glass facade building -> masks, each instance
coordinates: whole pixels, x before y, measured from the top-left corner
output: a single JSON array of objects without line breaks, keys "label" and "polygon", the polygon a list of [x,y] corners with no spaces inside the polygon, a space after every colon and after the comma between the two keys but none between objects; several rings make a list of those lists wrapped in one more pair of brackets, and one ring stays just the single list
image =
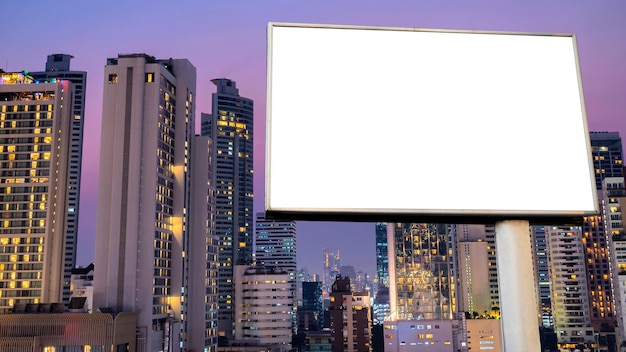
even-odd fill
[{"label": "glass facade building", "polygon": [[389,243],[392,249],[393,261],[390,254],[390,303],[391,315],[397,320],[435,319],[440,320],[453,319],[457,310],[456,279],[454,264],[454,242],[446,224],[413,223],[395,223],[394,228],[393,245]]}]

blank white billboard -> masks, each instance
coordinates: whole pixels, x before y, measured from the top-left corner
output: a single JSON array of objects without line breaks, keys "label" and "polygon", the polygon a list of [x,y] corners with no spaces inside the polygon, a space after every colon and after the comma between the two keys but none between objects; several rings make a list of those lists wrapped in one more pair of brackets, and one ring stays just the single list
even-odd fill
[{"label": "blank white billboard", "polygon": [[575,39],[574,35],[554,35],[312,25],[270,23],[268,30],[268,80],[266,186],[266,212],[308,215],[315,214],[367,214],[507,216],[515,217],[591,215],[598,211]]}]

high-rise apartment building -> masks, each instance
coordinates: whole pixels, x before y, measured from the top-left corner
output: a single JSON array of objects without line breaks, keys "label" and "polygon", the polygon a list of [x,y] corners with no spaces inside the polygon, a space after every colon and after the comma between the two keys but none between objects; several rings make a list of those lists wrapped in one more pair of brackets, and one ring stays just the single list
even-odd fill
[{"label": "high-rise apartment building", "polygon": [[255,230],[256,234],[255,253],[255,258],[257,265],[279,268],[288,272],[293,275],[294,281],[297,268],[296,257],[296,225],[295,221],[283,220],[270,220],[266,219],[264,213],[258,213],[256,216]]},{"label": "high-rise apartment building", "polygon": [[74,85],[65,79],[47,83],[43,80],[36,84],[32,77],[24,73],[10,73],[0,72],[0,271],[0,313],[8,313],[15,304],[62,302],[63,297],[66,256],[65,250],[67,223],[69,208],[70,181],[69,172],[73,111]]},{"label": "high-rise apartment building", "polygon": [[464,241],[458,244],[459,266],[460,281],[459,286],[460,295],[459,306],[460,309],[471,313],[475,312],[482,313],[491,311],[491,305],[489,293],[488,277],[487,242],[477,241],[468,242]]},{"label": "high-rise apartment building", "polygon": [[588,296],[586,283],[588,274],[585,268],[586,255],[580,227],[567,227],[545,226],[545,233],[549,258],[549,269],[551,280],[552,311],[554,322],[554,327],[558,343],[564,347],[569,344],[589,344],[594,342],[594,333],[591,323]]},{"label": "high-rise apartment building", "polygon": [[602,208],[602,215],[607,227],[606,228],[611,240],[611,247],[609,253],[612,265],[612,272],[615,291],[615,312],[618,318],[619,333],[623,342],[626,335],[626,327],[624,323],[626,310],[626,234],[624,231],[624,227],[622,211],[622,204],[626,204],[626,189],[624,177],[608,177],[603,180],[603,185],[601,194]]},{"label": "high-rise apartment building", "polygon": [[212,96],[212,114],[201,114],[201,123],[202,135],[210,137],[214,145],[213,155],[216,196],[215,234],[219,240],[219,273],[218,292],[219,298],[218,325],[220,334],[231,339],[234,334],[234,325],[235,319],[233,269],[235,265],[251,265],[253,261],[253,116],[253,101],[241,96],[234,81],[224,78],[211,80],[218,89]]},{"label": "high-rise apartment building", "polygon": [[493,225],[465,224],[459,224],[451,226],[455,233],[459,280],[459,310],[471,313],[476,312],[480,314],[499,314],[499,298],[497,288],[497,272],[490,269],[496,266],[494,245],[495,247],[494,229]]},{"label": "high-rise apartment building", "polygon": [[211,180],[210,175],[211,145],[208,139],[194,136],[196,69],[187,59],[170,59],[160,60],[145,54],[126,54],[107,60],[104,75],[103,110],[96,240],[94,296],[94,310],[138,311],[138,348],[145,351],[214,350],[216,323],[210,313],[215,295],[210,286],[216,277],[211,238]]},{"label": "high-rise apartment building", "polygon": [[[614,290],[612,278],[612,270],[609,256],[610,240],[610,235],[606,230],[607,225],[602,216],[591,216],[585,218],[582,225],[583,235],[583,244],[585,248],[586,258],[585,265],[588,273],[587,288],[590,307],[591,324],[596,332],[600,334],[601,344],[605,344],[611,348],[615,348],[617,337],[615,333],[616,317]],[[596,180],[597,191],[600,195],[603,180],[608,177],[623,177],[623,155],[621,139],[617,132],[590,132],[591,154]]]},{"label": "high-rise apartment building", "polygon": [[258,266],[237,265],[235,269],[235,275],[234,279],[236,310],[235,339],[240,340],[258,340],[262,345],[274,347],[270,350],[280,352],[290,350],[292,335],[293,306],[294,298],[294,281],[289,273],[285,270]]},{"label": "high-rise apartment building", "polygon": [[295,221],[283,220],[269,220],[265,218],[264,213],[259,213],[256,215],[255,228],[255,261],[257,265],[287,272],[290,277],[290,282],[293,286],[291,289],[294,293],[292,297],[291,309],[290,313],[292,318],[292,329],[295,334],[296,330],[296,319],[297,297],[296,293],[297,289],[296,278],[297,267],[296,256],[296,225]]},{"label": "high-rise apartment building", "polygon": [[73,83],[74,93],[71,110],[71,130],[70,141],[67,198],[67,211],[64,247],[63,301],[68,302],[70,295],[71,270],[76,266],[77,238],[79,214],[79,205],[81,174],[83,137],[85,113],[85,108],[87,73],[83,71],[74,71],[70,69],[70,62],[73,56],[65,54],[52,54],[47,57],[45,71],[39,72],[31,72],[30,74],[36,82],[50,82],[58,80],[65,80]]}]

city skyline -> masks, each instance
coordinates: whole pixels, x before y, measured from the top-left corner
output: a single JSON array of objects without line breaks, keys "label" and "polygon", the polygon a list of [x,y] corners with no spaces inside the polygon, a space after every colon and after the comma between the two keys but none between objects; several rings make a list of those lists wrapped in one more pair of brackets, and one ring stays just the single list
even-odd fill
[{"label": "city skyline", "polygon": [[[562,33],[573,33],[577,35],[587,113],[590,131],[616,131],[626,136],[626,123],[619,121],[626,110],[626,101],[619,96],[626,88],[626,47],[620,40],[626,33],[626,25],[622,20],[626,15],[626,5],[615,1],[600,4],[554,1],[547,4],[520,3],[502,4],[489,1],[472,1],[462,4],[393,2],[385,4],[350,1],[339,3],[323,2],[293,4],[286,1],[277,1],[267,4],[244,2],[236,4],[207,4],[192,1],[186,8],[156,9],[141,2],[125,5],[124,10],[115,2],[105,5],[67,4],[54,9],[9,0],[7,10],[45,16],[52,21],[35,21],[26,23],[18,16],[10,16],[3,24],[9,28],[20,29],[20,35],[6,37],[4,47],[13,49],[0,52],[0,68],[8,71],[43,71],[46,55],[58,53],[73,55],[72,70],[87,71],[89,78],[86,91],[85,136],[81,211],[79,223],[77,264],[85,266],[93,259],[95,231],[95,205],[97,201],[98,160],[102,106],[103,67],[107,58],[122,53],[144,53],[160,57],[188,58],[198,69],[196,119],[202,113],[211,113],[211,79],[225,77],[237,82],[242,95],[255,101],[255,187],[254,213],[262,211],[264,183],[265,83],[265,44],[266,26],[269,21],[411,27]],[[341,251],[342,262],[363,269],[372,277],[375,273],[375,232],[373,223],[324,223],[298,222],[298,247],[308,249],[298,251],[298,267],[307,267],[310,273],[322,273],[322,246]],[[166,34],[152,30],[155,22],[174,24]],[[51,22],[55,24],[55,35],[43,36]],[[380,89],[375,81],[371,89]]]}]

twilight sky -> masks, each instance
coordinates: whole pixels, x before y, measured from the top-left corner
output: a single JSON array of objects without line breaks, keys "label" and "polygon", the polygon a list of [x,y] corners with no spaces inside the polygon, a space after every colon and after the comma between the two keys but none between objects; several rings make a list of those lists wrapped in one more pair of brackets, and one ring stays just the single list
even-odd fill
[{"label": "twilight sky", "polygon": [[[78,265],[86,265],[93,259],[102,101],[103,69],[107,58],[123,53],[145,53],[161,58],[187,58],[197,67],[197,123],[201,112],[211,112],[210,94],[215,91],[210,79],[224,77],[236,81],[241,95],[255,100],[255,212],[263,211],[264,171],[266,26],[269,21],[354,25],[553,33],[574,33],[577,37],[589,127],[593,131],[619,131],[623,139],[626,134],[626,2],[619,0],[594,1],[584,0],[436,0],[357,0],[241,0],[237,1],[197,0],[170,2],[155,0],[124,1],[114,0],[104,2],[71,0],[45,2],[30,0],[2,0],[3,17],[1,23],[0,67],[6,71],[39,71],[44,69],[47,55],[57,53],[73,54],[72,69],[88,71],[87,101],[79,231]],[[374,224],[298,222],[298,264],[308,268],[310,273],[322,273],[322,247],[327,246],[331,251],[340,250],[343,265],[352,265],[373,276],[375,272]],[[391,89],[373,77],[370,90]],[[382,167],[384,160],[372,160],[372,167]],[[454,165],[446,165],[445,173],[454,170]]]}]

